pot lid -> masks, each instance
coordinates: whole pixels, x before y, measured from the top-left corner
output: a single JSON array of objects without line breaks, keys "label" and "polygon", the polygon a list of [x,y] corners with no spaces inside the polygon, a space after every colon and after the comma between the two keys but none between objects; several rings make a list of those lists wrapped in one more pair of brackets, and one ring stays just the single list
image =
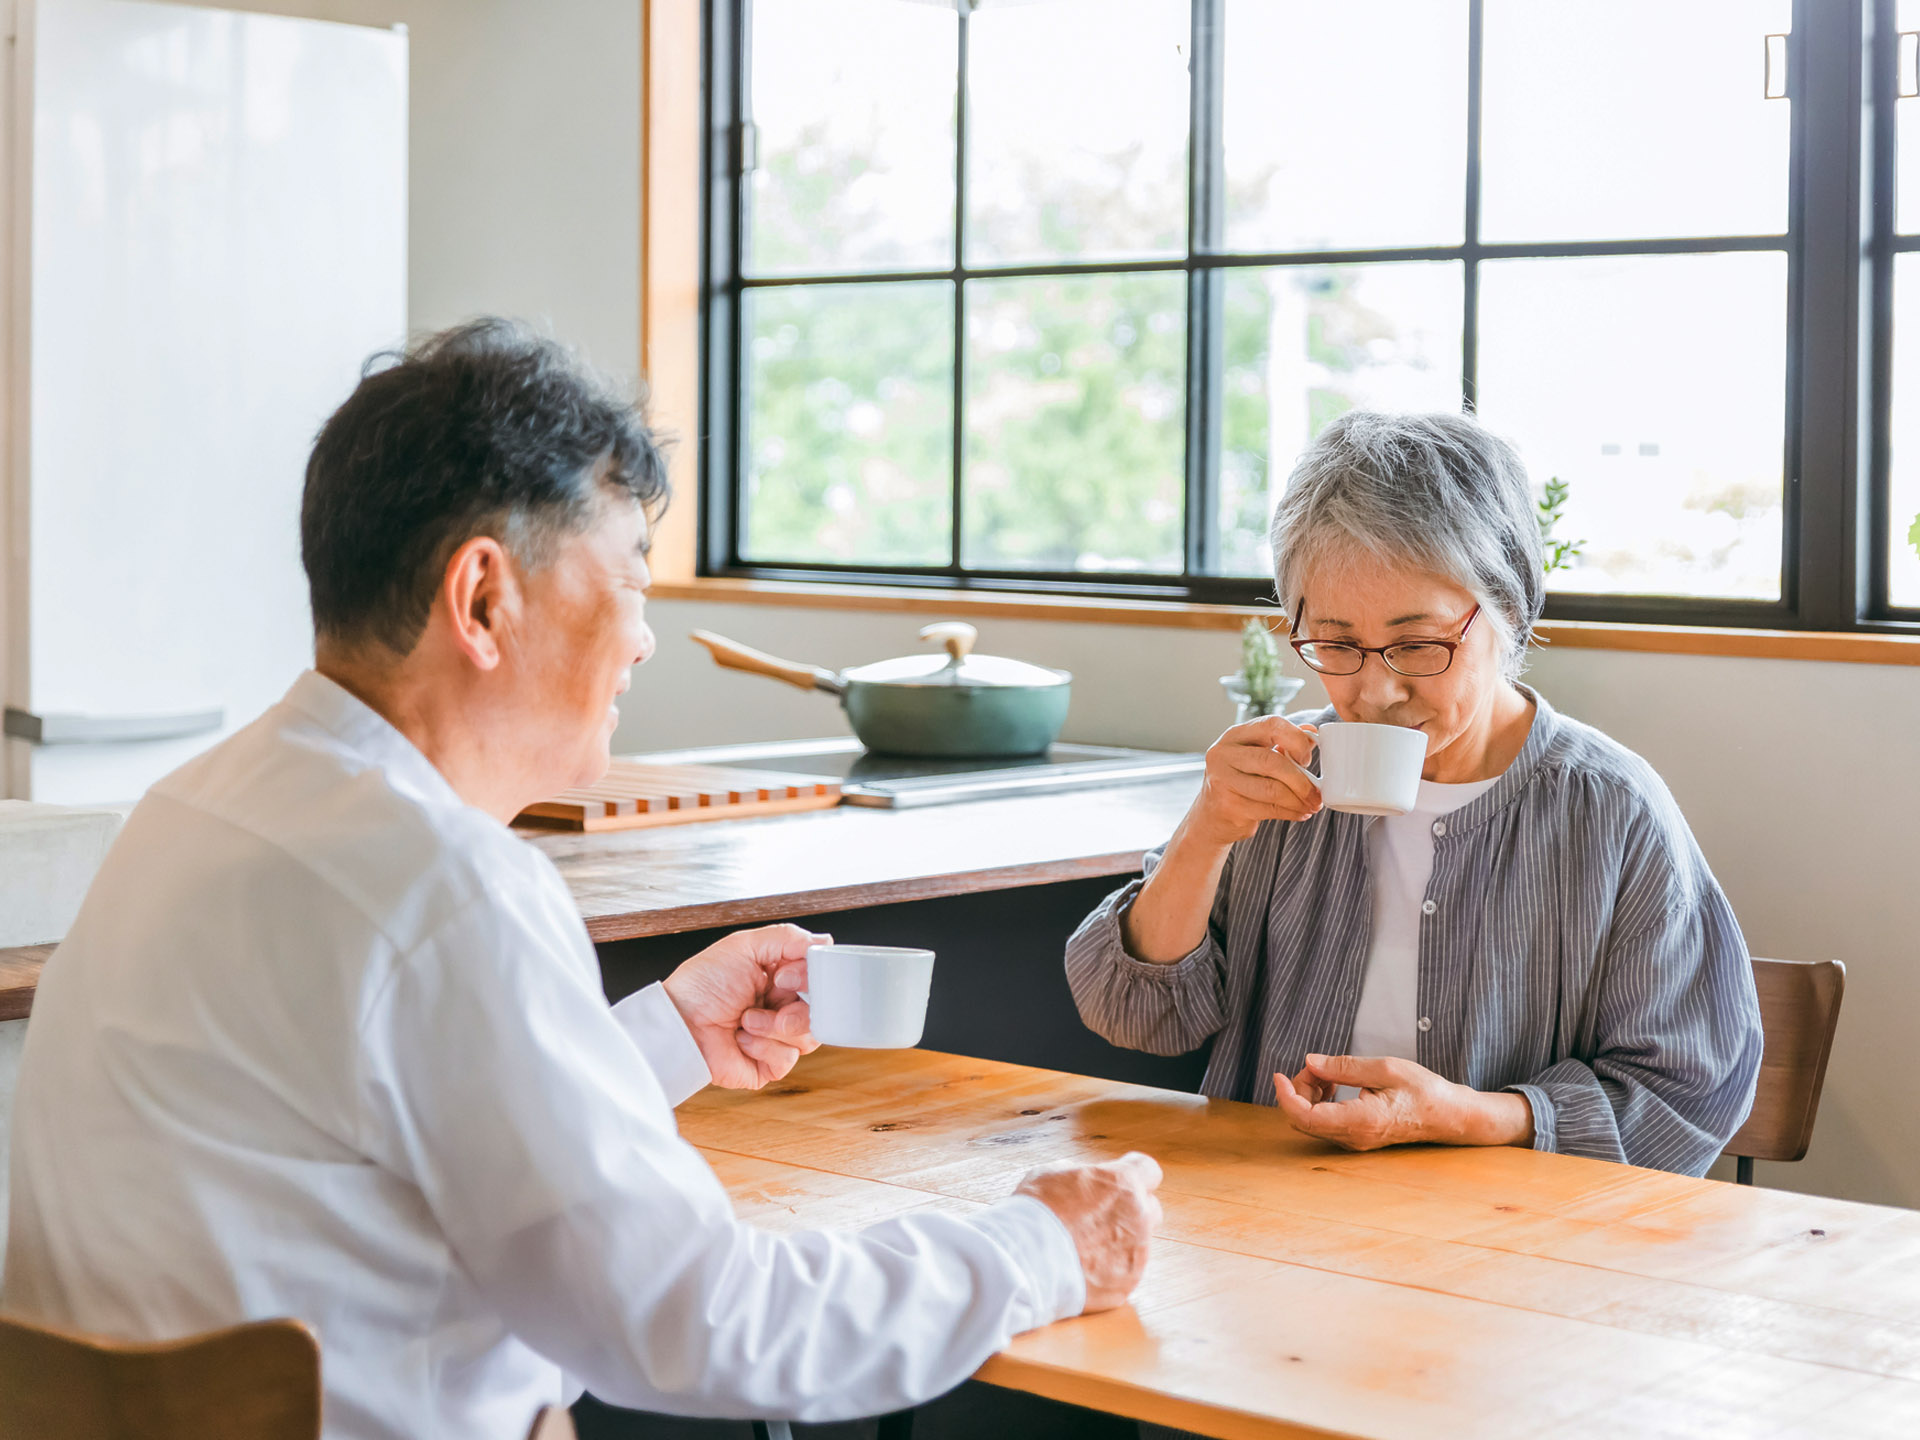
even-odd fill
[{"label": "pot lid", "polygon": [[1070,683],[1070,673],[1004,657],[970,653],[977,634],[975,627],[957,621],[926,626],[919,634],[923,640],[941,640],[948,653],[910,655],[853,668],[841,673],[846,682],[915,686],[1049,688]]}]

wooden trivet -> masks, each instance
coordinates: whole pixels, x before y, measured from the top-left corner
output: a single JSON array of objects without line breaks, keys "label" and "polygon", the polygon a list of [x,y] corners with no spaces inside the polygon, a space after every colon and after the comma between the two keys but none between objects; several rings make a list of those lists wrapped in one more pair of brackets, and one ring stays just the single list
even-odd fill
[{"label": "wooden trivet", "polygon": [[515,821],[520,824],[588,832],[667,825],[830,808],[840,803],[841,783],[832,778],[726,767],[658,764],[615,759],[605,776],[593,785],[567,791],[524,810]]}]

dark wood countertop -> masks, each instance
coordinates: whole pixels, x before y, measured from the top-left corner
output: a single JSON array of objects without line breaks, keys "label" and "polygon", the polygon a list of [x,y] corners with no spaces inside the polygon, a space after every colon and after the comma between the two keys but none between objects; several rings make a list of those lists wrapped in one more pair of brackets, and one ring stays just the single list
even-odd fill
[{"label": "dark wood countertop", "polygon": [[[521,833],[551,857],[572,891],[594,941],[609,941],[726,926],[757,924],[859,907],[1134,873],[1146,852],[1168,838],[1197,791],[1199,775],[1136,784],[896,811],[850,806],[791,815],[736,819],[665,828],[580,834],[525,829]],[[0,1021],[27,1017],[41,968],[55,946],[0,948]]]},{"label": "dark wood countertop", "polygon": [[0,948],[0,1021],[23,1019],[28,1016],[41,970],[56,946],[50,944],[22,947]]},{"label": "dark wood countertop", "polygon": [[837,910],[1136,872],[1146,851],[1167,840],[1199,788],[1198,773],[1161,781],[896,811],[850,806],[800,814],[594,834],[522,832],[551,857],[572,890],[593,940],[607,941],[740,924],[757,924]]}]

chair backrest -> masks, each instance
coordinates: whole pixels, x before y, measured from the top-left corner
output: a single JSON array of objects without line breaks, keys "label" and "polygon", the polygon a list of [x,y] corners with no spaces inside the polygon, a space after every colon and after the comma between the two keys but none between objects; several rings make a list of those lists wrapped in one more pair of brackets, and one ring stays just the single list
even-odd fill
[{"label": "chair backrest", "polygon": [[542,1407],[536,1416],[527,1440],[577,1440],[576,1431],[569,1412],[564,1408],[557,1406]]},{"label": "chair backrest", "polygon": [[1807,1153],[1844,990],[1845,968],[1837,959],[1812,963],[1755,958],[1752,962],[1764,1031],[1764,1051],[1753,1108],[1746,1122],[1725,1147],[1727,1155],[1795,1162]]},{"label": "chair backrest", "polygon": [[121,1343],[0,1316],[0,1431],[19,1440],[319,1440],[321,1425],[320,1351],[312,1331],[292,1320],[263,1321],[161,1344]]}]

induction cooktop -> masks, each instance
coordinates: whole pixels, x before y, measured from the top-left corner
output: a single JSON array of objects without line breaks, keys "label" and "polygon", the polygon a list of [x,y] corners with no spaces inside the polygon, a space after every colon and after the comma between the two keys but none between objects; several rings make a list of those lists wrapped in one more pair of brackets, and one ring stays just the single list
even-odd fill
[{"label": "induction cooktop", "polygon": [[1005,796],[1034,794],[1154,780],[1201,771],[1204,755],[1056,742],[1043,754],[1020,757],[929,758],[869,752],[853,737],[759,743],[675,751],[644,757],[658,762],[749,766],[842,779],[844,804],[902,808]]}]

